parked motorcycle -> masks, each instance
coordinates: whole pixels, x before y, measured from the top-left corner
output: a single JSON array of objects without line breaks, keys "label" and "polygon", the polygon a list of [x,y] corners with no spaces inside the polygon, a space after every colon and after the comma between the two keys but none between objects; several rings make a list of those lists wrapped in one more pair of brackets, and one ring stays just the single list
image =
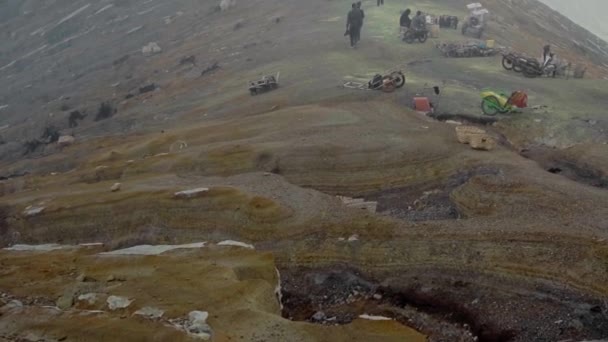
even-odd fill
[{"label": "parked motorcycle", "polygon": [[427,29],[409,29],[404,33],[403,40],[409,44],[411,44],[417,39],[420,43],[424,43],[426,42],[428,38],[429,32]]},{"label": "parked motorcycle", "polygon": [[549,59],[542,64],[536,60],[523,66],[523,71],[524,76],[531,78],[542,76],[555,77],[557,70],[557,66],[554,62],[554,56],[555,55],[551,54]]},{"label": "parked motorcycle", "polygon": [[543,65],[537,59],[510,52],[503,55],[502,65],[504,69],[523,73],[525,77],[533,78],[543,76],[555,77],[557,73],[558,68],[555,62],[555,58],[553,54],[550,57]]},{"label": "parked motorcycle", "polygon": [[516,108],[526,108],[527,106],[528,97],[526,93],[522,91],[514,91],[510,96],[503,92],[491,90],[485,90],[481,92],[482,101],[480,106],[485,115],[493,116],[499,113],[507,113],[512,111]]}]

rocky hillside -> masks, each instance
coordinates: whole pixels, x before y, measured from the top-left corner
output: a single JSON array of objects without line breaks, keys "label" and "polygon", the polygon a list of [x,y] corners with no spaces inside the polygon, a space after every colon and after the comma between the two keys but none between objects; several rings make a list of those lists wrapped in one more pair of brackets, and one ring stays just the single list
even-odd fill
[{"label": "rocky hillside", "polygon": [[605,24],[602,15],[608,11],[607,2],[600,0],[589,0],[577,3],[566,0],[542,0],[542,2],[561,13],[604,40],[604,41],[608,41],[608,28]]},{"label": "rocky hillside", "polygon": [[[148,340],[150,336],[177,341],[198,337],[219,341],[313,341],[579,341],[608,337],[608,268],[608,179],[607,56],[605,43],[536,0],[486,0],[492,15],[486,35],[502,46],[535,55],[549,41],[560,56],[588,68],[586,79],[530,78],[502,69],[500,56],[481,58],[445,58],[434,45],[443,41],[469,41],[457,30],[441,30],[439,38],[411,45],[400,41],[396,24],[403,5],[389,0],[383,8],[364,0],[366,18],[359,47],[351,49],[343,35],[348,3],[337,1],[238,0],[223,8],[217,0],[186,1],[134,0],[125,1],[9,0],[0,3],[0,77],[6,86],[0,89],[0,248],[0,332],[0,340]],[[531,108],[492,117],[481,115],[479,91],[486,88],[527,91]],[[406,73],[406,86],[391,93],[343,87],[345,82],[367,82],[374,74],[397,68]],[[407,5],[431,13],[465,16],[465,0],[420,0]],[[279,88],[251,97],[247,83],[268,74],[279,75]],[[422,94],[430,97],[437,109],[431,116],[411,110],[412,97]]]}]

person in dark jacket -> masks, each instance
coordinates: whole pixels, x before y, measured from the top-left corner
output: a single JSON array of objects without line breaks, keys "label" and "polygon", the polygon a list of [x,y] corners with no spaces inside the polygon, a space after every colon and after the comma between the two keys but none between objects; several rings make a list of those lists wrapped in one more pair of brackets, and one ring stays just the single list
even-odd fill
[{"label": "person in dark jacket", "polygon": [[417,30],[421,30],[425,29],[426,25],[425,19],[421,11],[417,11],[416,15],[413,20],[412,23],[413,29]]},{"label": "person in dark jacket", "polygon": [[400,33],[402,38],[403,38],[406,32],[410,29],[412,21],[409,16],[411,13],[411,11],[408,7],[402,14],[400,18]]},{"label": "person in dark jacket", "polygon": [[351,11],[347,14],[347,32],[349,33],[351,42],[351,47],[355,47],[356,43],[357,43],[360,36],[360,30],[362,25],[363,19],[363,14],[360,9],[357,8],[355,3],[353,3]]},{"label": "person in dark jacket", "polygon": [[408,7],[402,14],[400,18],[400,25],[401,27],[410,28],[411,24],[412,21],[410,17],[411,11]]}]

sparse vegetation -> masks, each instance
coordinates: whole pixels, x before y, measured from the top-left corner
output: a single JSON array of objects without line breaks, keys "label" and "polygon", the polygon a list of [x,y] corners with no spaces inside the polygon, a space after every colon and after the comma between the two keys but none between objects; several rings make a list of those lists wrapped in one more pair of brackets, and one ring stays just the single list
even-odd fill
[{"label": "sparse vegetation", "polygon": [[86,114],[84,114],[77,110],[71,112],[68,118],[68,123],[70,128],[74,128],[78,126],[79,122],[79,121],[83,120],[86,116]]},{"label": "sparse vegetation", "polygon": [[112,105],[108,102],[104,102],[100,104],[96,117],[95,116],[95,121],[99,121],[107,119],[111,117],[116,113],[116,109],[114,109]]},{"label": "sparse vegetation", "polygon": [[24,144],[25,151],[24,151],[23,155],[26,155],[34,152],[42,145],[44,145],[45,144],[41,141],[37,139],[30,139],[32,140],[27,140]]},{"label": "sparse vegetation", "polygon": [[43,132],[42,136],[41,137],[42,141],[48,144],[56,142],[59,140],[60,134],[59,130],[56,127],[52,126],[47,126]]}]

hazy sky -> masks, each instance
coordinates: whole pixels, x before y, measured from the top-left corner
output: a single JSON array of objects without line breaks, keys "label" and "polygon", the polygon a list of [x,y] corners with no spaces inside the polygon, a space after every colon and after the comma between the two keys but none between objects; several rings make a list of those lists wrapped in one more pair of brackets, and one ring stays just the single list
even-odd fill
[{"label": "hazy sky", "polygon": [[542,2],[550,6],[575,22],[585,28],[607,41],[608,41],[608,0],[539,0]]}]

